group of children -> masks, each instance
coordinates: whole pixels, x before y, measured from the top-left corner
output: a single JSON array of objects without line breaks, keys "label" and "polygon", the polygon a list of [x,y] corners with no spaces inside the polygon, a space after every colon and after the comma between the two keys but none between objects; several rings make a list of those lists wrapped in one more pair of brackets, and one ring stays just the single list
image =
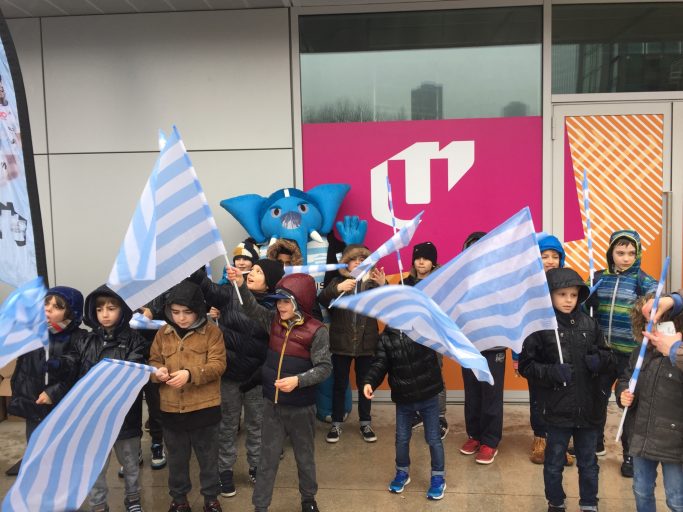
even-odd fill
[{"label": "group of children", "polygon": [[[436,501],[445,496],[445,389],[438,354],[388,326],[381,333],[376,320],[332,307],[329,330],[314,313],[318,304],[328,308],[337,297],[388,284],[382,268],[374,268],[358,281],[349,275],[371,252],[362,245],[347,246],[340,259],[349,266],[328,282],[318,298],[313,277],[303,274],[285,275],[281,261],[260,258],[248,240],[235,249],[234,267],[227,268],[223,281],[215,284],[200,270],[161,296],[159,312],[167,322],[149,342],[128,325],[133,313],[119,296],[103,285],[85,299],[85,321],[92,331],[80,329],[84,298],[75,288],[52,287],[44,300],[50,335],[49,358],[42,349],[20,356],[12,381],[13,395],[9,412],[26,418],[26,439],[74,383],[104,357],[147,363],[157,368],[152,378],[159,395],[159,412],[169,472],[170,511],[189,512],[187,497],[191,487],[189,461],[193,450],[200,466],[199,480],[205,512],[221,511],[218,495],[235,496],[233,469],[237,453],[236,439],[243,407],[249,477],[255,485],[252,502],[257,512],[269,510],[285,437],[290,439],[297,465],[303,512],[316,512],[317,485],[314,446],[316,386],[332,374],[334,382],[332,425],[325,439],[332,444],[340,440],[351,364],[355,366],[360,434],[367,443],[378,439],[371,425],[371,399],[387,374],[396,411],[396,471],[388,490],[400,494],[410,482],[409,444],[414,426],[421,422],[431,457],[431,480],[425,496]],[[575,271],[564,267],[564,252],[557,238],[542,233],[538,241],[559,329],[530,334],[519,356],[519,371],[528,381],[535,456],[544,464],[544,483],[549,512],[566,510],[562,479],[571,438],[579,472],[580,510],[598,510],[598,457],[604,450],[604,427],[608,400],[615,380],[618,404],[631,408],[622,440],[624,449],[623,475],[634,477],[634,493],[639,512],[654,510],[654,485],[657,465],[662,462],[667,503],[672,510],[683,510],[683,407],[683,351],[680,340],[683,302],[679,293],[663,300],[661,310],[677,321],[678,338],[665,339],[655,332],[634,395],[627,388],[637,357],[638,338],[651,301],[637,300],[654,291],[657,283],[640,269],[640,240],[633,230],[614,233],[607,256],[608,268],[596,275],[597,288],[593,294]],[[479,383],[469,370],[463,370],[467,438],[459,451],[482,464],[493,463],[502,434],[506,348],[498,347],[484,352],[496,384]],[[113,449],[122,467],[126,511],[141,512],[139,481],[142,393],[129,411]],[[436,248],[430,241],[414,246],[412,269],[404,284],[415,285],[438,267]],[[106,463],[89,496],[91,511],[107,511]],[[464,250],[486,234],[476,231],[465,241]]]}]

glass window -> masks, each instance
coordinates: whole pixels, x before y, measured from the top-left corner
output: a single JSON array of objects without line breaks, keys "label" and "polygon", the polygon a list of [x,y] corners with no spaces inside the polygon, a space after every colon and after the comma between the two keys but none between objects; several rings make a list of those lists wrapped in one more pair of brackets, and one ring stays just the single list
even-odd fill
[{"label": "glass window", "polygon": [[658,91],[683,90],[683,2],[677,3],[570,5],[554,6],[552,10],[553,67],[552,74],[552,92],[557,94]]},{"label": "glass window", "polygon": [[504,117],[541,115],[541,48],[542,14],[540,6],[464,10],[305,16],[299,17],[301,62],[302,114],[304,123]]}]

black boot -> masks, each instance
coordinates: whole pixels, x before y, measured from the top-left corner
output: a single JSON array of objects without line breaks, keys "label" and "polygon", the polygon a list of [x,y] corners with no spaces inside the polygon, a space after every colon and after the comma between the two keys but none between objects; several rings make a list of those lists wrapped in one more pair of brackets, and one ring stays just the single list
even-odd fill
[{"label": "black boot", "polygon": [[621,475],[626,478],[633,478],[634,474],[633,463],[633,458],[630,456],[624,456],[624,460],[621,466]]},{"label": "black boot", "polygon": [[313,501],[306,501],[302,502],[302,512],[319,512],[319,510],[315,501],[316,500],[311,500]]}]

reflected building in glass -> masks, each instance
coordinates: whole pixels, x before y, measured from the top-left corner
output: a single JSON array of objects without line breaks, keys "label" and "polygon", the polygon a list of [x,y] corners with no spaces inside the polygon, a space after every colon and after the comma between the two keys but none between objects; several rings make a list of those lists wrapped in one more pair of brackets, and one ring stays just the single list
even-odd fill
[{"label": "reflected building in glass", "polygon": [[443,86],[434,82],[424,82],[417,88],[411,90],[411,120],[438,120],[443,119]]}]

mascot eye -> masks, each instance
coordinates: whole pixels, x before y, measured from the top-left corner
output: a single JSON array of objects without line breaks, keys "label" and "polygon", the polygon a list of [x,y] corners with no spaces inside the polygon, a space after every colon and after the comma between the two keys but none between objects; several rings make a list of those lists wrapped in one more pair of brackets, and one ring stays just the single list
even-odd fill
[{"label": "mascot eye", "polygon": [[298,207],[298,208],[301,213],[305,213],[309,210],[309,206],[306,204],[300,204]]},{"label": "mascot eye", "polygon": [[273,208],[271,211],[271,215],[276,218],[280,216],[281,212],[281,209],[279,208]]}]

